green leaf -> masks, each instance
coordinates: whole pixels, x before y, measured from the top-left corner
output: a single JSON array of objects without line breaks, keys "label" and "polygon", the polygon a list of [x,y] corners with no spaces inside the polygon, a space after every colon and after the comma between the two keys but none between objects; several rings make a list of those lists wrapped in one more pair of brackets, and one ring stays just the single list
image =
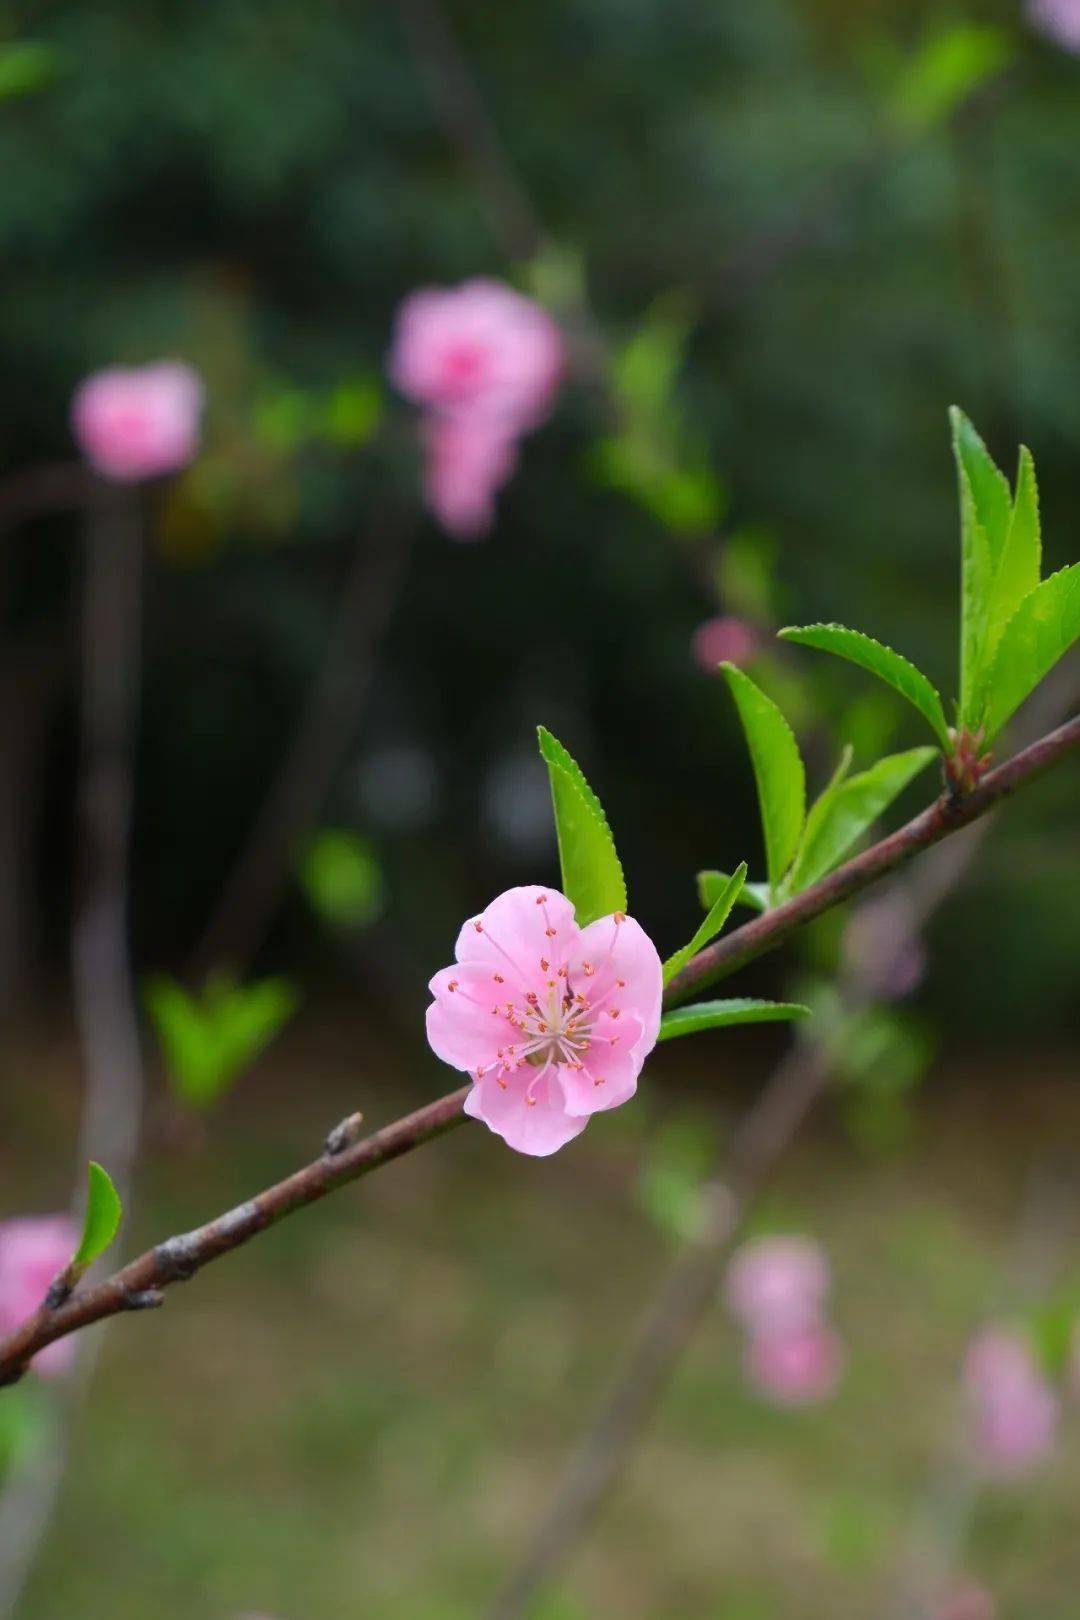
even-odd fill
[{"label": "green leaf", "polygon": [[81,1271],[88,1267],[108,1249],[115,1237],[121,1220],[122,1210],[121,1200],[109,1175],[97,1162],[90,1161],[88,1167],[88,1192],[81,1239],[72,1264]]},{"label": "green leaf", "polygon": [[808,1016],[810,1009],[800,1004],[774,1002],[750,998],[732,998],[694,1004],[665,1013],[661,1020],[658,1040],[662,1041],[705,1030],[753,1023],[787,1021]]},{"label": "green leaf", "polygon": [[981,24],[958,22],[934,30],[907,59],[893,86],[889,110],[894,120],[906,134],[919,134],[943,122],[972,94],[1003,70],[1011,59],[1014,48],[1005,30]]},{"label": "green leaf", "polygon": [[575,761],[552,734],[541,726],[538,730],[539,749],[548,768],[555,819],[564,892],[574,905],[579,926],[627,908],[627,894],[623,872],[604,810]]},{"label": "green leaf", "polygon": [[27,40],[0,44],[0,101],[35,93],[51,85],[56,79],[63,64],[63,58],[53,45],[40,41]]},{"label": "green leaf", "polygon": [[209,981],[198,998],[173,981],[161,975],[149,982],[143,995],[163,1049],[168,1079],[175,1093],[190,1106],[207,1107],[219,1099],[239,1075],[269,1043],[297,1008],[299,996],[285,979],[273,978],[238,986],[220,978]]},{"label": "green leaf", "polygon": [[706,916],[688,943],[668,959],[663,966],[663,982],[665,987],[694,954],[705,946],[721,931],[737,899],[745,881],[747,870],[746,863],[742,863],[735,873],[727,882],[712,904]]},{"label": "green leaf", "polygon": [[951,751],[949,732],[940,696],[928,678],[907,659],[867,635],[836,624],[818,624],[802,627],[788,627],[778,632],[782,639],[826,651],[848,660],[876,675],[908,700],[924,717],[936,735],[943,750]]},{"label": "green leaf", "polygon": [[985,444],[963,411],[954,406],[950,410],[954,454],[958,471],[966,480],[971,493],[975,517],[987,535],[991,562],[995,571],[1004,550],[1011,521],[1013,501],[1008,481],[992,459]]},{"label": "green leaf", "polygon": [[1080,635],[1080,562],[1065,568],[1047,578],[1024,598],[1002,633],[989,679],[986,735],[989,742]]},{"label": "green leaf", "polygon": [[369,840],[347,829],[323,829],[314,835],[301,856],[298,873],[301,885],[313,909],[331,926],[340,929],[360,929],[371,925],[382,912],[385,895],[383,875],[377,853]]},{"label": "green leaf", "polygon": [[934,747],[920,747],[883,758],[866,771],[846,779],[834,780],[815,803],[808,814],[803,840],[786,885],[788,892],[794,894],[811,885],[839,864],[850,848],[903,790],[938,755]]},{"label": "green leaf", "polygon": [[729,663],[719,665],[735,700],[749,747],[756,781],[765,844],[768,881],[774,894],[797,848],[802,831],[805,812],[805,771],[796,740],[781,711],[742,670]]},{"label": "green leaf", "polygon": [[[709,910],[715,903],[731,878],[728,874],[714,870],[705,870],[697,873],[697,885],[700,903],[705,910]],[[759,913],[765,912],[769,908],[770,900],[768,885],[763,883],[744,883],[735,902]]]},{"label": "green leaf", "polygon": [[961,508],[962,573],[961,578],[960,723],[974,730],[981,720],[987,666],[991,596],[1011,524],[1012,500],[1008,485],[968,418],[955,406],[949,410]]},{"label": "green leaf", "polygon": [[1005,627],[1021,601],[1039,584],[1041,569],[1041,534],[1036,476],[1032,456],[1025,447],[1021,447],[1016,488],[1006,540],[991,589],[987,628],[986,658],[989,663],[993,658]]},{"label": "green leaf", "polygon": [[670,400],[693,322],[692,306],[684,294],[676,292],[662,295],[649,306],[637,330],[622,347],[611,362],[611,382],[614,393],[625,409],[651,417],[663,412]]}]

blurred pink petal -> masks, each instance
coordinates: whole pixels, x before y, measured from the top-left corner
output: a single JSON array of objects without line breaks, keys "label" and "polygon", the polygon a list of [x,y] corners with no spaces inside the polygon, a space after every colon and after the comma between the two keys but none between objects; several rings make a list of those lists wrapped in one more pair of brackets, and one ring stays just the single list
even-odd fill
[{"label": "blurred pink petal", "polygon": [[963,1583],[945,1594],[935,1612],[935,1620],[996,1620],[997,1608],[992,1594],[986,1589],[973,1583]]},{"label": "blurred pink petal", "polygon": [[972,1435],[978,1457],[986,1472],[1002,1479],[1022,1477],[1047,1458],[1053,1448],[1058,1427],[1059,1402],[1023,1338],[1004,1329],[990,1329],[979,1335],[969,1348],[964,1364],[964,1382],[972,1417]]},{"label": "blurred pink petal", "polygon": [[75,391],[71,409],[73,432],[85,459],[106,479],[130,483],[176,471],[188,464],[197,452],[204,388],[191,367],[178,362],[164,362],[137,369],[112,368],[90,375]]},{"label": "blurred pink petal", "polygon": [[427,454],[423,487],[429,507],[445,529],[459,539],[477,538],[489,529],[494,519],[494,496],[511,475],[517,463],[516,442],[497,424],[493,425],[486,418],[458,417],[432,418],[424,424],[423,437]]},{"label": "blurred pink petal", "polygon": [[751,1334],[743,1361],[748,1379],[761,1396],[779,1405],[792,1406],[816,1404],[828,1398],[833,1392],[841,1376],[846,1359],[841,1341],[831,1329],[821,1324]]},{"label": "blurred pink petal", "polygon": [[482,416],[515,435],[541,423],[552,405],[564,366],[564,345],[559,327],[541,306],[496,280],[473,279],[451,289],[431,288],[418,290],[405,299],[398,312],[388,365],[389,375],[400,391],[415,402],[445,414]]},{"label": "blurred pink petal", "polygon": [[1068,50],[1080,53],[1080,0],[1027,0],[1026,13],[1029,23],[1040,32]]},{"label": "blurred pink petal", "polygon": [[539,1156],[550,1154],[580,1133],[593,1113],[620,1105],[634,1095],[641,1069],[658,1036],[663,974],[655,947],[635,920],[619,912],[579,929],[571,903],[557,890],[527,886],[508,890],[462,928],[456,947],[456,965],[437,972],[429,986],[434,999],[427,1012],[427,1036],[436,1056],[475,1079],[464,1109],[521,1152]]},{"label": "blurred pink petal", "polygon": [[714,673],[721,662],[729,662],[739,666],[751,661],[761,650],[761,636],[750,623],[733,615],[719,615],[706,620],[697,627],[691,637],[692,654],[699,666],[708,673]]},{"label": "blurred pink petal", "polygon": [[723,1294],[729,1310],[752,1335],[779,1334],[817,1324],[830,1286],[830,1268],[823,1249],[811,1239],[802,1236],[772,1235],[749,1240],[739,1248],[727,1268]]},{"label": "blurred pink petal", "polygon": [[[19,1217],[0,1223],[0,1334],[11,1331],[40,1306],[53,1280],[68,1264],[78,1244],[78,1230],[68,1216],[59,1214],[42,1217]],[[69,1369],[75,1353],[75,1339],[70,1337],[50,1345],[36,1357],[34,1367],[47,1376],[60,1375]]]}]

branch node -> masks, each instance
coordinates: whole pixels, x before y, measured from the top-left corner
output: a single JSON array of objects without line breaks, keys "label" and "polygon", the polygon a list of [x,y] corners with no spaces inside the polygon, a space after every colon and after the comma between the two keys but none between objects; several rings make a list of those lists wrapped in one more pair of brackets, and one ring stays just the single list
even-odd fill
[{"label": "branch node", "polygon": [[74,1283],[66,1271],[54,1279],[45,1295],[43,1303],[44,1309],[50,1312],[54,1311],[64,1304],[72,1293]]},{"label": "branch node", "polygon": [[198,1268],[197,1233],[188,1233],[168,1239],[155,1247],[154,1256],[156,1265],[160,1273],[169,1281],[182,1281],[191,1277]]},{"label": "branch node", "polygon": [[354,1112],[344,1119],[330,1131],[326,1138],[324,1146],[324,1156],[335,1157],[353,1145],[361,1137],[364,1115],[360,1112]]},{"label": "branch node", "polygon": [[124,1296],[124,1309],[135,1311],[158,1308],[165,1303],[165,1295],[160,1289],[147,1289],[145,1290],[126,1290]]}]

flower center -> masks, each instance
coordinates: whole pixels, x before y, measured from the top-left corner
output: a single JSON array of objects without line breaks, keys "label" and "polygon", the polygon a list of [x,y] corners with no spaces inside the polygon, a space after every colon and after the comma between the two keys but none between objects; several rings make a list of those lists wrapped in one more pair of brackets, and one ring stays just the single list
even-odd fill
[{"label": "flower center", "polygon": [[526,1062],[539,1068],[549,1063],[579,1063],[589,1048],[592,1031],[591,1011],[587,998],[575,996],[566,979],[559,979],[549,988],[546,1004],[541,1002],[538,996],[527,996],[527,1009],[524,1020],[527,1039],[532,1048],[526,1054]]}]

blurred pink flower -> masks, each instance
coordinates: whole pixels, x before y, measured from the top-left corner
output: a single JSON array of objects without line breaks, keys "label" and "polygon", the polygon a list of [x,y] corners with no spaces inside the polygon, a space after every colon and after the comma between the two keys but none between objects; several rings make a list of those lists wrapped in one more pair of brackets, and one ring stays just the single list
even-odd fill
[{"label": "blurred pink flower", "polygon": [[807,1237],[779,1235],[751,1239],[740,1247],[727,1268],[723,1292],[728,1309],[752,1335],[778,1335],[818,1324],[830,1285],[829,1262],[820,1246]]},{"label": "blurred pink flower", "polygon": [[[78,1244],[78,1231],[73,1221],[64,1214],[41,1217],[19,1217],[0,1223],[0,1334],[11,1331],[40,1306],[53,1280],[68,1264]],[[34,1362],[35,1369],[48,1376],[61,1375],[70,1368],[75,1352],[75,1339],[68,1338],[56,1342],[39,1353]]]},{"label": "blurred pink flower", "polygon": [[203,394],[202,383],[192,368],[180,362],[163,362],[137,369],[110,368],[91,375],[80,384],[73,397],[71,411],[73,430],[82,454],[100,475],[113,481],[132,482],[174,472],[185,466],[197,453]]},{"label": "blurred pink flower", "polygon": [[635,920],[619,912],[579,928],[570,901],[557,890],[526,886],[508,890],[491,902],[481,916],[464,923],[456,945],[456,965],[437,972],[429,986],[434,999],[427,1012],[427,1037],[438,1058],[475,1078],[464,1108],[518,1151],[537,1156],[549,1155],[581,1132],[594,1112],[619,1106],[634,1095],[643,1062],[657,1040],[661,1009],[662,969],[655,947]]},{"label": "blurred pink flower", "polygon": [[945,1593],[935,1611],[935,1620],[996,1620],[997,1608],[992,1594],[986,1589],[973,1583],[966,1582]]},{"label": "blurred pink flower", "polygon": [[463,416],[431,418],[426,424],[423,433],[427,454],[424,482],[427,503],[444,528],[458,539],[477,538],[489,529],[494,519],[494,496],[515,470],[517,459],[516,441],[499,426],[486,419]]},{"label": "blurred pink flower", "polygon": [[845,1353],[839,1337],[827,1325],[812,1323],[808,1325],[750,1334],[743,1362],[748,1379],[761,1396],[777,1404],[791,1406],[816,1404],[828,1398],[836,1387],[845,1365]]},{"label": "blurred pink flower", "polygon": [[721,662],[728,662],[740,666],[752,660],[761,649],[761,638],[757,630],[748,622],[733,615],[719,615],[706,620],[697,627],[691,637],[692,654],[699,666],[708,673],[714,673]]},{"label": "blurred pink flower", "polygon": [[1039,31],[1068,50],[1080,53],[1080,0],[1027,0],[1026,13],[1029,23]]},{"label": "blurred pink flower", "polygon": [[542,422],[552,404],[565,361],[561,330],[541,306],[498,281],[476,278],[451,289],[425,288],[408,295],[398,312],[387,370],[400,391],[415,402],[444,414],[484,416],[515,435]]},{"label": "blurred pink flower", "polygon": [[1029,1472],[1049,1455],[1056,1437],[1059,1411],[1058,1401],[1023,1337],[1002,1329],[987,1329],[972,1342],[964,1363],[964,1383],[973,1419],[973,1438],[979,1460],[988,1473],[1000,1478],[1017,1478]]}]

